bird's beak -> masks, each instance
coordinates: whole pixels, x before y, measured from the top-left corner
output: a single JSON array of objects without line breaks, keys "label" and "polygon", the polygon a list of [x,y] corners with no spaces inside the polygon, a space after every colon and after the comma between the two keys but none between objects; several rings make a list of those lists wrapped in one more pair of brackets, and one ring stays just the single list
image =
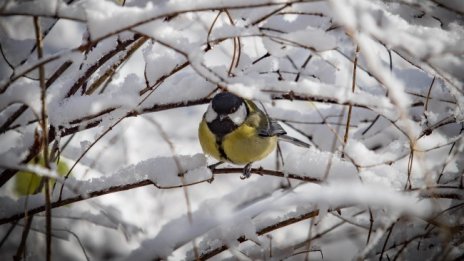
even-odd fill
[{"label": "bird's beak", "polygon": [[219,115],[219,117],[220,121],[221,121],[226,118],[227,118],[227,115],[221,115],[223,114]]}]

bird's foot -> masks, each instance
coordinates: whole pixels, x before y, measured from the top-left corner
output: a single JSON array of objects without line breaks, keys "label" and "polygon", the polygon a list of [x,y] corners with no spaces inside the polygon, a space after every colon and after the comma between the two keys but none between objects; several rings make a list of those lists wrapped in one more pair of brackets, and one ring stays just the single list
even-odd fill
[{"label": "bird's foot", "polygon": [[248,165],[247,163],[243,169],[243,173],[240,177],[241,180],[246,179],[250,177],[251,175],[251,171],[252,163],[248,163]]},{"label": "bird's foot", "polygon": [[209,165],[208,168],[212,171],[218,166],[224,163],[223,161],[219,161],[219,162]]},{"label": "bird's foot", "polygon": [[[220,161],[219,162],[209,165],[208,167],[211,171],[212,173],[216,167],[224,163],[225,162]],[[213,172],[210,180],[208,180],[208,183],[212,183],[214,180],[214,174]]]}]

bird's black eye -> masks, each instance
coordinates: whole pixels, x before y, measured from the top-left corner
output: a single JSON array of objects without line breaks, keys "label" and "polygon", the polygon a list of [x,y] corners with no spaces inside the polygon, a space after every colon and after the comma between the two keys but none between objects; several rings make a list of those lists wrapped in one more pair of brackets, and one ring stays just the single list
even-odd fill
[{"label": "bird's black eye", "polygon": [[236,111],[240,106],[243,102],[243,99],[231,93],[227,92],[217,94],[213,99],[212,102],[212,106],[215,112],[219,114],[225,115],[230,114]]}]

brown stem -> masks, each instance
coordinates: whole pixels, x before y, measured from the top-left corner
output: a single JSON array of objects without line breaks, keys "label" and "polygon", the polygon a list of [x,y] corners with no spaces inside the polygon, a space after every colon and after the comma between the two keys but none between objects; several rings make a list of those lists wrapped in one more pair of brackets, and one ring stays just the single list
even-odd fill
[{"label": "brown stem", "polygon": [[[39,71],[39,79],[41,91],[41,115],[42,141],[42,151],[44,162],[45,168],[50,169],[49,155],[48,146],[48,134],[46,100],[46,94],[45,71],[44,65],[40,65],[38,69]],[[51,217],[50,196],[49,178],[44,176],[43,181],[45,185],[45,201],[46,223],[45,227],[46,229],[46,260],[49,261],[51,260]],[[36,38],[37,54],[39,61],[43,56],[43,37],[39,19],[36,15],[33,18]]]},{"label": "brown stem", "polygon": [[[355,56],[353,64],[352,81],[352,93],[356,92],[355,91],[356,83],[356,73],[358,60],[359,48],[359,44],[356,48]],[[351,103],[348,107],[348,111],[347,122],[345,128],[344,140],[344,144],[346,144],[348,140],[350,125],[352,110],[353,105]]]},{"label": "brown stem", "polygon": [[141,35],[136,34],[133,38],[120,42],[119,43],[116,47],[108,52],[104,55],[95,63],[86,70],[79,78],[69,90],[66,95],[66,97],[69,97],[76,93],[79,88],[88,80],[93,73],[105,63],[113,57],[118,53],[125,50],[129,45],[138,40],[141,36]]},{"label": "brown stem", "polygon": [[26,247],[26,243],[29,232],[30,231],[33,218],[33,215],[29,215],[26,211],[25,221],[25,225],[21,236],[21,240],[15,255],[13,256],[13,260],[15,261],[19,261],[23,259],[22,257]]},{"label": "brown stem", "polygon": [[[314,210],[309,212],[308,212],[299,216],[290,218],[273,224],[256,231],[256,235],[260,236],[278,229],[298,222],[315,217],[319,214],[319,210]],[[199,256],[199,260],[206,260],[217,255],[218,254],[228,249],[227,245],[222,245],[203,253]],[[248,240],[244,235],[236,239],[240,244]]]},{"label": "brown stem", "polygon": [[87,90],[85,95],[89,95],[93,93],[98,87],[102,85],[103,82],[108,79],[115,73],[117,68],[131,57],[133,53],[141,47],[148,39],[147,37],[143,36],[135,41],[135,42],[126,53],[126,54],[117,61],[96,80],[95,80]]},{"label": "brown stem", "polygon": [[[0,128],[0,133],[7,131],[9,126],[27,110],[28,106],[27,105],[23,105],[15,111],[2,125]],[[66,61],[60,66],[46,82],[46,88],[47,88],[53,84],[70,66],[73,63],[70,61]]]},{"label": "brown stem", "polygon": [[[205,182],[210,182],[211,179],[204,180],[189,184],[170,186],[160,186],[147,179],[133,183],[104,188],[100,190],[90,192],[85,195],[77,195],[73,197],[55,201],[50,204],[51,208],[55,208],[96,197],[103,195],[124,191],[148,185],[153,185],[160,189],[170,189],[181,188],[184,186],[189,186]],[[286,177],[293,179],[316,183],[321,183],[321,181],[317,179],[309,177],[301,176],[294,174],[288,174],[278,171],[259,168],[257,169],[254,168],[250,170],[253,174],[281,177]],[[23,212],[12,215],[8,217],[0,218],[0,225],[14,221],[25,217],[26,213],[35,214],[45,211],[45,206],[39,206],[24,212]],[[243,174],[243,168],[224,168],[222,169],[215,169],[212,171],[214,175],[229,174]]]}]

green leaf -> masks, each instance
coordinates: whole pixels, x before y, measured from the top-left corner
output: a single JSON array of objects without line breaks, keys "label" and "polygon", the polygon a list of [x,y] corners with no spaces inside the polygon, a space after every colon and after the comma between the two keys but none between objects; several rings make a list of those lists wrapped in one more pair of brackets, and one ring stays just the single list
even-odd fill
[{"label": "green leaf", "polygon": [[[43,190],[42,177],[31,172],[25,171],[19,171],[15,176],[14,191],[17,195],[22,196],[40,193]],[[58,175],[62,176],[66,175],[69,170],[68,165],[60,160],[57,166],[57,171]],[[37,164],[41,166],[45,166],[43,157],[39,154],[38,158],[31,160],[30,164]],[[49,183],[52,187],[55,183],[55,179],[50,179]]]}]

